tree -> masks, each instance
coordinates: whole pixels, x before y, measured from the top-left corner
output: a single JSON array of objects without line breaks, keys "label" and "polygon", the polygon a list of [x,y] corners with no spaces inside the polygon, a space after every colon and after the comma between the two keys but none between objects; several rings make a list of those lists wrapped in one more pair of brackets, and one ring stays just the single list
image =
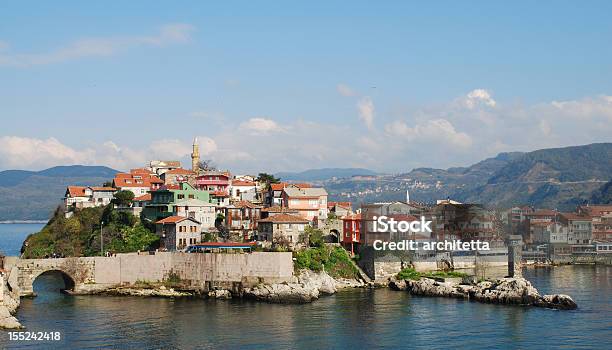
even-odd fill
[{"label": "tree", "polygon": [[130,191],[124,190],[120,190],[122,191],[119,191],[114,194],[114,198],[112,201],[112,203],[118,206],[130,206],[134,197],[134,193]]},{"label": "tree", "polygon": [[259,173],[257,178],[256,180],[265,185],[263,186],[266,190],[268,188],[270,184],[277,183],[279,183],[281,179],[274,176],[270,174],[264,173]]},{"label": "tree", "polygon": [[324,244],[323,232],[319,229],[314,228],[311,226],[307,226],[305,229],[305,233],[307,238],[309,243],[310,246],[315,247],[322,247]]}]

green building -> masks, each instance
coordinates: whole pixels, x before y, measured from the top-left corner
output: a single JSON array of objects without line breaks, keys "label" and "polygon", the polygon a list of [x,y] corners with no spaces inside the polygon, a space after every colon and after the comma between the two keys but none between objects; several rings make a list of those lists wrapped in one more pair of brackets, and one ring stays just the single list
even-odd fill
[{"label": "green building", "polygon": [[151,192],[151,200],[144,208],[142,214],[146,220],[154,222],[173,215],[175,203],[191,199],[195,199],[210,203],[209,191],[200,190],[196,189],[186,182],[178,184],[178,188],[164,186],[159,190]]}]

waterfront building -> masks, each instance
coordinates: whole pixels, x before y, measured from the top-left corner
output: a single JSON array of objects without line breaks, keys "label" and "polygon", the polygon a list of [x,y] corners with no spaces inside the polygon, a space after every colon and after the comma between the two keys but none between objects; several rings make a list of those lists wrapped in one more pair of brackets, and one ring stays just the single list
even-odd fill
[{"label": "waterfront building", "polygon": [[361,228],[362,220],[361,213],[352,215],[348,215],[342,218],[343,227],[342,228],[342,237],[340,241],[344,248],[354,254],[356,250],[361,243]]},{"label": "waterfront building", "polygon": [[257,239],[261,241],[267,241],[276,244],[293,248],[300,246],[303,243],[305,227],[308,223],[308,221],[302,217],[283,213],[268,217],[268,218],[259,220],[258,225],[259,229],[258,232]]},{"label": "waterfront building", "polygon": [[261,213],[262,207],[251,202],[247,201],[240,201],[232,205],[225,207],[225,225],[230,231],[240,233],[243,238],[247,240],[251,238],[253,233],[258,230],[258,222],[261,218]]},{"label": "waterfront building", "polygon": [[176,216],[170,216],[155,222],[156,226],[156,233],[161,237],[161,248],[170,251],[185,249],[188,245],[196,244],[201,242],[201,223],[190,217]]},{"label": "waterfront building", "polygon": [[69,211],[73,209],[79,209],[100,206],[105,206],[110,204],[117,189],[112,187],[76,186],[68,186],[65,193],[64,202],[65,210]]}]

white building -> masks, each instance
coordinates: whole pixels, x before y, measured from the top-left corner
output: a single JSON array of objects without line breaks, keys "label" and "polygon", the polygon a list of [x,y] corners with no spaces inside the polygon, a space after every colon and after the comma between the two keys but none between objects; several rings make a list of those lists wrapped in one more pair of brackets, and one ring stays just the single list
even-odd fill
[{"label": "white building", "polygon": [[188,200],[180,201],[175,203],[173,215],[175,216],[186,217],[194,219],[200,223],[200,232],[209,231],[215,227],[216,211],[216,205],[196,199],[190,199]]}]

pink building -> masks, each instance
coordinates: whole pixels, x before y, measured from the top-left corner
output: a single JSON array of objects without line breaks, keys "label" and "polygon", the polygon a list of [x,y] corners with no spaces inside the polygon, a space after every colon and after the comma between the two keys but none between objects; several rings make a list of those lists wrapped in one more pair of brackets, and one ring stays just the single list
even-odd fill
[{"label": "pink building", "polygon": [[304,218],[310,221],[315,221],[327,218],[328,211],[327,200],[328,194],[324,188],[301,188],[290,186],[283,189],[282,198],[282,206],[291,210],[295,210]]}]

